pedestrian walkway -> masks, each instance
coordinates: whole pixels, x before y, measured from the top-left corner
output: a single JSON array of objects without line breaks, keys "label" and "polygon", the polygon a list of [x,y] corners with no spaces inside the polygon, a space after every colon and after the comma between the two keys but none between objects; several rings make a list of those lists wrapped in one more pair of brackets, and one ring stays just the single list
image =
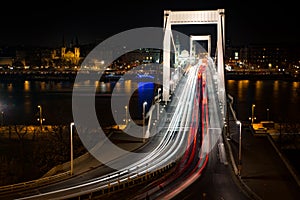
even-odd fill
[{"label": "pedestrian walkway", "polygon": [[[234,169],[239,180],[243,187],[249,192],[253,199],[270,200],[280,199],[289,200],[295,200],[300,198],[300,184],[299,177],[295,170],[288,162],[279,151],[270,135],[258,136],[254,135],[250,126],[242,126],[241,131],[241,148],[239,147],[240,135],[239,126],[236,121],[234,112],[229,108],[229,118],[228,131],[226,134],[228,143],[226,142]],[[241,166],[240,175],[238,175],[238,170],[239,156],[241,156]]]}]

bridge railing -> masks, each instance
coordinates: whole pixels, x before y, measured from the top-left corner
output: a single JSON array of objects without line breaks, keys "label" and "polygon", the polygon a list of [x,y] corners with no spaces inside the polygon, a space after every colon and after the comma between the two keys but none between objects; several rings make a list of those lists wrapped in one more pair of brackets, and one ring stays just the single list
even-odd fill
[{"label": "bridge railing", "polygon": [[210,59],[208,59],[208,63],[206,73],[207,81],[206,79],[207,84],[206,84],[208,95],[209,104],[210,122],[210,127],[221,128],[221,130],[224,124],[225,120],[225,118],[226,102],[224,102],[225,94],[224,83],[220,81],[218,73],[216,71],[215,63]]},{"label": "bridge railing", "polygon": [[2,186],[0,186],[0,195],[11,192],[16,192],[19,190],[26,188],[32,188],[36,186],[39,186],[43,184],[49,184],[50,182],[65,178],[70,176],[70,171],[66,171],[68,172],[64,172],[54,175],[37,179],[29,181],[13,184]]},{"label": "bridge railing", "polygon": [[121,191],[139,185],[151,182],[156,180],[161,177],[166,176],[172,172],[172,170],[176,169],[175,167],[176,165],[176,161],[168,163],[160,168],[153,171],[144,171],[139,173],[133,174],[125,178],[119,178],[111,180],[106,184],[90,190],[64,196],[64,199],[72,199],[76,198],[81,199],[98,199],[104,196],[105,195],[109,195],[113,193]]}]

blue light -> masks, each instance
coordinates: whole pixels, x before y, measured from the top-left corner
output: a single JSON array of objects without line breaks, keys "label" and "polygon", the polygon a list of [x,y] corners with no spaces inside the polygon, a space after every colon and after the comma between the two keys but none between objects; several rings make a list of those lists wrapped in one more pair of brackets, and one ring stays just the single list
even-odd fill
[{"label": "blue light", "polygon": [[145,112],[147,112],[150,107],[151,107],[154,96],[154,86],[155,86],[153,82],[139,82],[138,85],[138,110],[140,118],[142,118],[142,106],[145,101],[147,102],[147,104],[145,108]]}]

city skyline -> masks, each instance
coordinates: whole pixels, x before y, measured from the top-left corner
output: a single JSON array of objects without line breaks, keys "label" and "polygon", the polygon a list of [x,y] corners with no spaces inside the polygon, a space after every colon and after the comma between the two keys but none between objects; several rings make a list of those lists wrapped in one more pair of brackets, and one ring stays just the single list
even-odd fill
[{"label": "city skyline", "polygon": [[225,38],[235,46],[240,45],[269,43],[300,44],[299,31],[295,27],[298,19],[296,9],[290,0],[284,4],[268,1],[261,2],[257,1],[243,1],[243,4],[239,5],[230,0],[225,2],[221,0],[207,1],[182,1],[177,0],[167,1],[112,2],[106,2],[101,5],[88,1],[83,4],[70,1],[66,2],[59,2],[54,0],[41,3],[35,3],[31,5],[29,1],[17,3],[17,6],[9,2],[5,11],[0,14],[2,21],[2,30],[0,33],[0,45],[17,45],[60,46],[64,36],[70,42],[75,36],[79,39],[80,44],[86,44],[99,42],[118,33],[131,29],[142,27],[163,27],[163,10],[206,10],[225,9]]}]

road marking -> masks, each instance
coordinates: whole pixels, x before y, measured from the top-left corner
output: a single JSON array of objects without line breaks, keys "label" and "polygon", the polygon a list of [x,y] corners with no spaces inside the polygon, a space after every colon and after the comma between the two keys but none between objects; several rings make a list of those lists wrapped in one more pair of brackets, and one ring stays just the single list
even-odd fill
[{"label": "road marking", "polygon": [[228,160],[227,162],[226,154],[225,150],[224,143],[220,143],[218,144],[219,156],[220,162],[224,164],[224,165],[228,165]]}]

